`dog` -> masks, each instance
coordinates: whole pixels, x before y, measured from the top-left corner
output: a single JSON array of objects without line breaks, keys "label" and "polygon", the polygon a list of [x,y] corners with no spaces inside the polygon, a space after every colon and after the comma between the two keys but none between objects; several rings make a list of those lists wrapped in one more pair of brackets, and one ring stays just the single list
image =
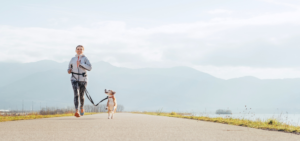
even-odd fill
[{"label": "dog", "polygon": [[106,91],[106,88],[105,90],[105,94],[109,95],[108,96],[107,106],[108,114],[108,119],[113,119],[114,115],[115,112],[116,114],[117,106],[117,102],[115,96],[114,96],[116,92],[115,92],[111,90]]}]

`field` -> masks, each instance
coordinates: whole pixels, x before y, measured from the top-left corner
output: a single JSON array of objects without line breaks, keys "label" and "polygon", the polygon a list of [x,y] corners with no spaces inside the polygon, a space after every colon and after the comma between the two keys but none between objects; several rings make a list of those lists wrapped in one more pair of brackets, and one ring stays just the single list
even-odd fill
[{"label": "field", "polygon": [[[23,120],[37,119],[44,118],[61,117],[70,116],[74,116],[74,113],[67,113],[61,114],[45,115],[41,115],[37,113],[30,113],[32,114],[22,115],[1,115],[0,118],[0,122],[10,121]],[[95,112],[88,112],[90,113],[85,113],[85,115],[92,115],[97,113]]]},{"label": "field", "polygon": [[[51,107],[53,108],[43,108],[40,110],[35,112],[31,111],[11,111],[8,113],[0,113],[0,122],[11,121],[22,120],[37,119],[44,118],[61,117],[70,116],[74,116],[75,110],[73,107],[63,108],[55,108]],[[91,115],[93,114],[105,112],[105,105],[100,105],[96,107],[91,105],[85,105],[84,107],[85,111],[85,115]]]},{"label": "field", "polygon": [[161,112],[148,112],[144,111],[146,112],[134,112],[132,113],[143,114],[153,115],[162,116],[166,116],[170,117],[183,118],[197,120],[213,122],[221,123],[225,124],[241,126],[259,129],[269,130],[276,131],[280,131],[285,132],[299,134],[300,136],[300,127],[298,126],[294,126],[282,123],[275,119],[269,119],[264,121],[259,119],[254,121],[245,119],[229,118],[216,117],[216,118],[209,117],[203,116],[194,116],[190,114],[186,113],[179,113],[173,112],[169,113]]}]

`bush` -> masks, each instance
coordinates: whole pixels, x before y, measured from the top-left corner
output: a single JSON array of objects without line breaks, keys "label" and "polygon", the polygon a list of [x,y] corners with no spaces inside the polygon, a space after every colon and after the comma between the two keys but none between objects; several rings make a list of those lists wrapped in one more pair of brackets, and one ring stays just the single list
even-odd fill
[{"label": "bush", "polygon": [[278,120],[271,118],[272,119],[268,119],[265,123],[266,123],[270,125],[281,125],[281,124]]}]

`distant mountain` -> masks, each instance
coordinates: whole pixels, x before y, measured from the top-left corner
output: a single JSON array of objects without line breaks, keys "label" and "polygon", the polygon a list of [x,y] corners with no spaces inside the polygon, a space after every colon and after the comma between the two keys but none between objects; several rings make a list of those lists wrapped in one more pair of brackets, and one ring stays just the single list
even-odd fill
[{"label": "distant mountain", "polygon": [[[218,109],[225,109],[229,108],[233,113],[241,111],[245,109],[245,105],[254,109],[283,109],[295,112],[300,109],[300,79],[290,79],[262,80],[251,76],[226,80],[216,78],[208,74],[186,67],[160,68],[153,68],[133,69],[117,67],[105,62],[93,63],[93,70],[87,74],[89,78],[88,85],[88,89],[94,101],[98,101],[105,97],[104,89],[111,89],[115,90],[118,103],[124,105],[125,110],[157,110],[163,108],[164,111],[202,111],[209,110],[213,112]],[[36,110],[40,107],[51,106],[61,107],[62,106],[73,106],[73,93],[70,81],[70,76],[67,72],[68,63],[59,63],[52,61],[38,61],[40,62],[22,64],[18,63],[0,63],[5,69],[0,70],[2,75],[0,83],[0,109],[6,107],[16,108],[20,109],[23,101],[27,110],[33,105]],[[85,104],[90,104],[87,98]]]}]

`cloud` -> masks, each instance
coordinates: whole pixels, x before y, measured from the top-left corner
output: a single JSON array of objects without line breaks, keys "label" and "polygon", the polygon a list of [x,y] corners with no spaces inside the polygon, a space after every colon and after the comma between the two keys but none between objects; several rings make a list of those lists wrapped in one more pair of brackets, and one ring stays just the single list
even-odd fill
[{"label": "cloud", "polygon": [[[55,29],[32,27],[26,28],[7,26],[0,26],[0,31],[2,35],[0,39],[3,44],[2,49],[10,54],[28,54],[32,58],[39,60],[40,55],[47,56],[56,60],[55,57],[56,53],[72,50],[78,44],[92,45],[90,50],[91,52],[120,53],[141,56],[147,60],[160,61],[168,60],[168,56],[178,57],[172,59],[177,60],[180,58],[188,58],[187,61],[197,62],[198,59],[210,60],[212,56],[220,56],[220,52],[224,50],[230,50],[233,48],[234,52],[228,53],[238,57],[243,56],[244,52],[239,50],[249,49],[256,53],[258,45],[260,49],[273,48],[269,45],[256,43],[252,46],[248,46],[249,42],[255,42],[260,38],[259,40],[271,41],[268,37],[279,39],[283,38],[281,33],[274,34],[270,26],[277,28],[287,29],[289,24],[292,24],[295,28],[299,28],[300,19],[294,16],[300,14],[298,10],[293,12],[288,12],[262,15],[245,19],[240,19],[222,18],[196,22],[191,23],[173,24],[164,25],[151,28],[144,28],[140,27],[134,28],[128,28],[125,22],[117,21],[106,21],[93,23],[89,26],[76,26],[64,29]],[[2,58],[2,61],[13,59],[24,62],[33,61],[34,59],[27,60],[7,57],[9,58]],[[284,31],[280,31],[288,37],[292,37],[297,33],[284,33]],[[241,65],[232,61],[228,61],[229,65]],[[214,65],[220,65],[220,63],[209,61]],[[29,52],[37,52],[38,55],[29,54]],[[247,29],[252,28],[254,32],[250,33]],[[188,54],[194,54],[199,51],[198,55],[185,55]],[[14,50],[8,49],[3,46],[8,46]],[[243,65],[251,65],[250,62]],[[208,56],[206,59],[202,56]],[[180,57],[183,55],[188,57]],[[102,60],[101,56],[98,60]],[[278,49],[274,49],[280,52]],[[200,55],[203,57],[198,57]]]},{"label": "cloud", "polygon": [[[75,54],[74,49],[79,44],[83,44],[86,48],[86,53],[93,62],[101,61],[106,61],[118,66],[135,68],[150,67],[169,67],[181,65],[193,67],[203,71],[209,71],[223,78],[251,74],[261,77],[269,70],[273,69],[273,71],[278,73],[271,75],[274,77],[283,77],[283,71],[292,72],[289,74],[296,74],[297,62],[300,58],[297,53],[299,41],[300,12],[299,8],[295,7],[293,9],[279,12],[270,12],[250,15],[242,17],[236,16],[236,10],[217,9],[207,10],[211,18],[205,19],[200,19],[194,22],[168,23],[148,27],[138,26],[131,27],[124,21],[115,21],[111,20],[95,21],[87,25],[75,25],[64,28],[34,27],[21,27],[0,25],[0,42],[1,56],[0,61],[7,61],[30,62],[47,59],[61,62],[68,61]],[[69,18],[59,18],[55,19],[49,19],[51,23],[58,25],[69,21]],[[234,70],[241,73],[234,73],[227,75],[228,70]],[[224,68],[222,72],[220,68]],[[264,78],[271,78],[270,76]]]},{"label": "cloud", "polygon": [[216,10],[211,10],[206,13],[213,14],[231,14],[233,11],[228,10],[224,9],[214,9]]},{"label": "cloud", "polygon": [[296,0],[264,0],[264,1],[274,4],[282,6],[286,6],[287,7],[299,9],[300,7],[300,2]]},{"label": "cloud", "polygon": [[291,67],[297,67],[299,66],[297,62],[300,58],[298,53],[300,52],[300,48],[298,47],[299,41],[299,36],[294,36],[296,37],[291,38],[285,42],[277,44],[261,40],[256,40],[251,42],[247,42],[242,44],[234,44],[224,45],[231,47],[226,47],[222,49],[218,49],[218,50],[206,55],[208,55],[203,59],[201,58],[197,64],[207,65],[211,64],[215,64],[217,66],[247,66],[263,68],[274,67],[272,68]]}]

